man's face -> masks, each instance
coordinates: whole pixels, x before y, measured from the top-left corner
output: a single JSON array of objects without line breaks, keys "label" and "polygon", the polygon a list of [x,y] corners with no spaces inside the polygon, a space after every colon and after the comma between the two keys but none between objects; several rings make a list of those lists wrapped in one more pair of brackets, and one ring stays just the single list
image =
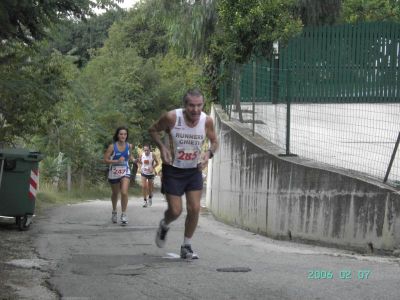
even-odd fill
[{"label": "man's face", "polygon": [[200,117],[204,105],[204,101],[202,96],[188,96],[188,99],[185,105],[185,112],[188,119],[193,122],[198,121]]},{"label": "man's face", "polygon": [[150,151],[149,147],[145,146],[144,149],[145,154],[147,155],[151,152]]}]

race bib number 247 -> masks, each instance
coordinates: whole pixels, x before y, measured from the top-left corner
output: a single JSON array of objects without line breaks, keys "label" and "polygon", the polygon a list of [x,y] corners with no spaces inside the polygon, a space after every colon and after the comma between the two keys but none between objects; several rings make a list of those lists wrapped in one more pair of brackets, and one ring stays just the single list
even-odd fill
[{"label": "race bib number 247", "polygon": [[115,179],[120,178],[126,175],[127,171],[127,169],[126,165],[115,165],[111,167],[110,178],[111,179]]}]

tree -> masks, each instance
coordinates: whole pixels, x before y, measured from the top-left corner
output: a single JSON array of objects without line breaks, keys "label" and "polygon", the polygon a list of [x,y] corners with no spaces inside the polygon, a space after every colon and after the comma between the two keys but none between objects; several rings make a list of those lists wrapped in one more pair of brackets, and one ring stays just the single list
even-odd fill
[{"label": "tree", "polygon": [[180,58],[171,52],[164,57],[159,56],[146,60],[139,56],[134,48],[119,49],[116,53],[111,47],[102,49],[98,55],[91,60],[85,68],[80,79],[89,96],[86,104],[93,110],[92,117],[97,124],[98,143],[102,143],[109,140],[116,127],[123,125],[128,126],[131,140],[141,142],[149,139],[147,131],[152,122],[159,117],[162,112],[179,105],[184,91],[195,84],[200,84],[201,68],[188,60]]},{"label": "tree", "polygon": [[168,44],[167,29],[160,14],[155,8],[156,3],[160,0],[150,0],[145,2],[141,2],[136,5],[134,9],[130,10],[124,20],[111,26],[110,33],[110,37],[107,43],[116,49],[130,48],[135,48],[139,56],[147,59],[159,55],[165,55],[168,50]]},{"label": "tree", "polygon": [[217,20],[216,0],[177,1],[162,0],[160,1],[155,1],[158,6],[158,13],[164,21],[167,27],[169,40],[170,44],[179,55],[186,56],[191,58],[200,59],[208,54],[211,41],[211,38],[215,31]]},{"label": "tree", "polygon": [[255,0],[251,1],[221,0],[218,5],[219,20],[223,33],[223,38],[220,43],[222,47],[225,57],[229,57],[238,62],[246,62],[252,54],[267,56],[271,55],[273,42],[277,41],[284,42],[301,30],[302,26],[301,20],[293,13],[296,6],[296,1],[292,0],[275,0],[269,1]]},{"label": "tree", "polygon": [[121,0],[98,0],[95,2],[91,0],[41,0],[37,1],[23,0],[16,1],[14,0],[2,0],[0,3],[0,39],[3,40],[15,39],[27,43],[31,43],[35,40],[41,39],[46,36],[46,28],[52,24],[63,18],[70,17],[80,19],[84,18],[92,13],[92,8],[97,7],[106,7],[115,6],[114,2],[121,2]]},{"label": "tree", "polygon": [[[85,105],[85,98],[78,98],[78,93],[74,90],[78,88],[79,82],[74,82],[71,89],[65,93],[64,99],[54,106],[52,117],[47,124],[45,134],[37,135],[36,144],[43,153],[46,153],[43,175],[49,179],[62,177],[65,176],[67,164],[71,166],[72,174],[93,174],[89,178],[94,180],[99,176],[96,176],[97,168],[101,160],[103,149],[102,144],[97,143],[96,125],[92,117],[92,113]],[[73,71],[72,62],[70,67],[74,74],[77,70]],[[62,162],[59,158],[63,158]]]},{"label": "tree", "polygon": [[121,9],[111,9],[100,15],[95,15],[84,20],[78,21],[70,19],[62,20],[53,26],[49,36],[49,50],[55,49],[59,50],[62,54],[73,56],[78,67],[84,66],[90,58],[91,52],[96,49],[100,48],[104,45],[104,41],[108,38],[108,30],[115,22],[122,19],[127,13]]},{"label": "tree", "polygon": [[350,23],[366,21],[393,21],[400,22],[400,5],[399,1],[395,0],[343,0],[343,20]]},{"label": "tree", "polygon": [[201,84],[201,68],[191,60],[179,57],[167,48],[167,39],[165,27],[159,18],[149,18],[153,12],[150,5],[144,3],[139,5],[122,20],[113,25],[109,32],[109,37],[102,48],[95,52],[94,56],[84,69],[80,80],[88,91],[90,104],[96,113],[92,114],[105,134],[99,136],[99,141],[109,139],[116,127],[123,124],[129,127],[132,140],[144,141],[148,139],[147,130],[150,125],[162,112],[180,104],[183,93],[186,89],[195,84]]},{"label": "tree", "polygon": [[342,0],[298,0],[298,12],[302,21],[305,26],[320,25],[331,25],[335,23],[338,19],[341,12]]},{"label": "tree", "polygon": [[68,17],[82,18],[91,13],[91,9],[96,6],[114,6],[114,0],[100,0],[96,2],[89,0],[67,0],[33,1],[23,0],[19,1],[5,0],[0,3],[0,37],[1,41],[0,56],[0,135],[3,143],[14,143],[15,137],[22,137],[26,139],[34,132],[43,129],[47,122],[47,118],[54,105],[62,99],[64,89],[68,89],[69,83],[65,76],[61,54],[46,50],[44,45],[38,41],[48,35],[50,26],[61,19]]},{"label": "tree", "polygon": [[40,131],[46,126],[51,109],[53,105],[62,99],[64,90],[68,89],[69,81],[64,71],[64,65],[62,57],[57,53],[53,53],[49,56],[44,56],[39,52],[32,51],[32,49],[20,43],[6,43],[0,52],[0,57],[9,53],[13,53],[12,63],[0,65],[0,132],[1,140],[6,143],[12,143],[16,136],[22,137],[26,139],[32,134]]}]

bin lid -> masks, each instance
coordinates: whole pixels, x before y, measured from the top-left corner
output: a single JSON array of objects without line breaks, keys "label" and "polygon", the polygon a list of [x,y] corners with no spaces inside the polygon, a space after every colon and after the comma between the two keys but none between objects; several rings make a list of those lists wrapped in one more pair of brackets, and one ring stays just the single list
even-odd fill
[{"label": "bin lid", "polygon": [[21,159],[33,161],[41,161],[44,157],[44,155],[37,151],[33,151],[28,149],[22,148],[0,148],[0,159]]}]

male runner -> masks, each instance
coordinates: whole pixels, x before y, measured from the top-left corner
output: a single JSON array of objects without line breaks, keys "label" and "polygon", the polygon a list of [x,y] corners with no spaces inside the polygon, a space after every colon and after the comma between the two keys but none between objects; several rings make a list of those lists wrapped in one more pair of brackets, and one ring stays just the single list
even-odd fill
[{"label": "male runner", "polygon": [[[164,218],[160,222],[156,237],[156,243],[158,247],[164,247],[170,223],[178,218],[182,211],[182,194],[186,196],[187,215],[185,223],[184,239],[180,251],[180,256],[185,259],[196,258],[191,247],[191,240],[197,226],[198,222],[203,184],[202,171],[217,150],[218,144],[212,118],[203,112],[204,102],[204,98],[199,89],[191,89],[183,96],[183,108],[176,109],[163,114],[149,129],[150,134],[160,149],[162,161],[162,190],[166,196],[168,207],[164,214]],[[203,154],[201,151],[205,138],[209,138],[210,146]],[[164,144],[161,139],[160,132],[165,132],[169,138],[167,144]]]}]

